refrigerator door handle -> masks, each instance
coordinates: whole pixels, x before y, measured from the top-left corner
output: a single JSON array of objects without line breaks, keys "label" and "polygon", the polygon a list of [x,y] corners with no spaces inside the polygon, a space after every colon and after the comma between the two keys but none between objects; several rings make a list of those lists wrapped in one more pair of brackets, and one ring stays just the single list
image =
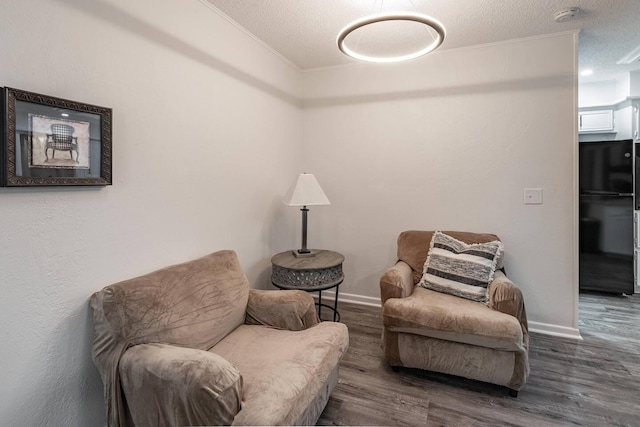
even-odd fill
[{"label": "refrigerator door handle", "polygon": [[625,193],[609,191],[587,190],[582,190],[581,192],[580,190],[580,195],[593,196],[623,196],[627,197],[628,196],[632,196],[635,194],[632,192]]},{"label": "refrigerator door handle", "polygon": [[595,192],[591,193],[587,192],[585,193],[580,193],[579,196],[582,197],[633,197],[635,193],[613,193]]},{"label": "refrigerator door handle", "polygon": [[638,223],[638,212],[634,212],[633,215],[633,225],[635,233],[633,233],[633,246],[636,250],[636,254],[634,255],[637,255],[638,248],[638,244],[640,244],[640,242],[638,238],[638,234],[640,234],[640,228],[638,228],[639,224]]}]

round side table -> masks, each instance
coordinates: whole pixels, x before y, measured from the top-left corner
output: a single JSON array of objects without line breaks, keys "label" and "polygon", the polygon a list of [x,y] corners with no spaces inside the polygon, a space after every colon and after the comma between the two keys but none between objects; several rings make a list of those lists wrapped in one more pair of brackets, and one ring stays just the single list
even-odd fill
[{"label": "round side table", "polygon": [[[321,319],[321,308],[325,307],[333,311],[333,321],[339,321],[340,317],[337,308],[338,304],[339,286],[343,281],[344,277],[342,267],[344,256],[337,252],[325,250],[311,250],[312,255],[296,257],[292,251],[281,252],[272,257],[272,273],[271,280],[274,286],[280,289],[293,290],[303,290],[309,292],[319,292],[318,302],[316,304],[318,308],[318,315]],[[322,291],[336,287],[333,307],[322,303]]]}]

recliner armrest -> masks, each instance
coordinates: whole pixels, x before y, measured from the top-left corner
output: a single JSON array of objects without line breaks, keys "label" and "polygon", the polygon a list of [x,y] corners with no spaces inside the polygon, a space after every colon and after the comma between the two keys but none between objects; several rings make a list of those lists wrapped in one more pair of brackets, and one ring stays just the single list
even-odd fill
[{"label": "recliner armrest", "polygon": [[308,293],[301,290],[250,290],[245,319],[245,324],[254,325],[264,325],[294,331],[303,330],[320,323],[316,312],[314,298]]},{"label": "recliner armrest", "polygon": [[398,261],[394,266],[385,271],[385,272],[380,279],[381,302],[383,306],[387,299],[392,298],[404,298],[409,296],[412,294],[414,287],[412,269],[408,264],[402,261]]},{"label": "recliner armrest", "polygon": [[124,353],[120,361],[119,370],[123,390],[126,397],[127,405],[134,425],[230,425],[241,408],[242,392],[242,376],[237,368],[221,356],[207,351],[156,343],[133,346]]},{"label": "recliner armrest", "polygon": [[515,317],[520,323],[525,334],[528,333],[528,326],[523,296],[520,290],[501,270],[495,271],[494,279],[489,286],[487,294],[487,305],[491,308]]}]

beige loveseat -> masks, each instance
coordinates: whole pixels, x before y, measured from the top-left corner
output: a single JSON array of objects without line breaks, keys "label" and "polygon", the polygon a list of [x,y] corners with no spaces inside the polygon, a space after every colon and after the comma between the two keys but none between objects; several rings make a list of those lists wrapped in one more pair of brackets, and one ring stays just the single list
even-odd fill
[{"label": "beige loveseat", "polygon": [[146,275],[109,286],[91,296],[96,332],[92,355],[104,382],[108,426],[245,425],[272,425],[315,424],[327,402],[330,394],[337,381],[338,363],[348,347],[348,331],[344,324],[330,322],[318,323],[313,297],[302,291],[271,291],[251,290],[234,251],[220,251],[190,262],[172,266]]},{"label": "beige loveseat", "polygon": [[[523,297],[520,291],[506,276],[503,271],[497,271],[488,288],[486,304],[416,286],[422,277],[424,264],[427,257],[433,232],[429,231],[405,231],[398,236],[397,263],[383,274],[380,280],[381,301],[383,306],[383,335],[382,344],[387,362],[394,368],[401,366],[435,371],[506,386],[514,397],[526,381],[529,372],[528,355],[529,334]],[[442,232],[468,244],[489,242],[498,239],[497,235],[449,231]],[[502,260],[498,260],[498,269],[502,268]]]}]

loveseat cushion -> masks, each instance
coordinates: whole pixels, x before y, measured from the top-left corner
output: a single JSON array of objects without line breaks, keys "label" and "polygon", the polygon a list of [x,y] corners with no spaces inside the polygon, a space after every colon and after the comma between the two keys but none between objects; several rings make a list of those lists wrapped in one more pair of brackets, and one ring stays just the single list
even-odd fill
[{"label": "loveseat cushion", "polygon": [[481,303],[426,289],[416,286],[412,295],[406,298],[392,298],[386,301],[383,308],[383,318],[384,326],[391,331],[408,333],[506,351],[525,351],[523,340],[523,333],[519,322],[515,317],[492,309]]},{"label": "loveseat cushion", "polygon": [[309,293],[301,290],[282,290],[278,291],[270,290],[257,290],[251,289],[249,292],[249,298],[247,306],[245,324],[254,325],[264,325],[294,331],[306,329],[319,323],[314,299]]},{"label": "loveseat cushion", "polygon": [[324,322],[303,331],[290,331],[255,325],[244,325],[239,327],[213,347],[210,351],[219,355],[238,367],[243,376],[243,407],[234,420],[233,425],[290,425],[295,423],[309,405],[316,397],[348,347],[348,332],[345,324],[330,322]]}]

